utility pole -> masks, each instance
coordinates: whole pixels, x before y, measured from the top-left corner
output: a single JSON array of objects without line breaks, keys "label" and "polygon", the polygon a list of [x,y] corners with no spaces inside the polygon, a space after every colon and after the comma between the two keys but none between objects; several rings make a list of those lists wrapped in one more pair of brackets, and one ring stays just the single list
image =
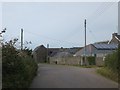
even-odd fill
[{"label": "utility pole", "polygon": [[23,50],[23,29],[21,29],[21,50]]},{"label": "utility pole", "polygon": [[[119,73],[120,69],[120,65],[119,67],[120,63],[120,41],[118,41],[118,65],[117,63],[118,67],[118,86],[119,90],[120,90],[120,71]],[[118,15],[118,35],[120,35],[120,17]],[[120,0],[118,3],[118,14],[120,14]]]},{"label": "utility pole", "polygon": [[49,58],[48,54],[49,44],[47,44],[47,61],[49,64]]},{"label": "utility pole", "polygon": [[85,66],[87,64],[86,55],[86,18],[84,23],[85,31],[85,52],[84,50],[85,58],[84,57],[85,60]]}]

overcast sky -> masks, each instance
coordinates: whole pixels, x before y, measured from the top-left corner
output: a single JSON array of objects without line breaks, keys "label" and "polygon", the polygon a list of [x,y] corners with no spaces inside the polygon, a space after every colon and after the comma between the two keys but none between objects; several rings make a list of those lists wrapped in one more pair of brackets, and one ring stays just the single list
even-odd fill
[{"label": "overcast sky", "polygon": [[118,11],[117,2],[35,2],[8,2],[4,2],[6,3],[2,3],[2,28],[7,28],[7,32],[4,35],[4,40],[9,40],[15,38],[19,38],[20,40],[20,29],[23,28],[24,30],[24,42],[27,41],[31,41],[32,43],[29,47],[34,49],[35,47],[41,45],[42,43],[45,47],[48,43],[51,47],[79,47],[84,46],[84,21],[86,18],[87,22],[87,44],[93,43],[96,42],[110,40],[113,32],[117,32],[118,15]]}]

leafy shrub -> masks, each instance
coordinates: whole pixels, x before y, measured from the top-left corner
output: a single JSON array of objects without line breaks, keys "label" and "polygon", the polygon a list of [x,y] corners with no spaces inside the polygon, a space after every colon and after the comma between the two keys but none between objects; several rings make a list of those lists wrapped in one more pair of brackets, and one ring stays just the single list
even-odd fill
[{"label": "leafy shrub", "polygon": [[36,73],[38,67],[36,62],[34,61],[32,57],[29,56],[26,52],[18,50],[14,47],[14,45],[16,41],[14,42],[15,41],[11,41],[9,42],[4,44],[2,48],[2,88],[27,88],[31,82]]},{"label": "leafy shrub", "polygon": [[118,52],[114,52],[114,53],[107,55],[105,59],[105,67],[107,67],[115,72],[119,71],[118,70],[118,65],[119,67],[118,62]]},{"label": "leafy shrub", "polygon": [[117,82],[118,82],[118,73],[116,72],[114,72],[110,69],[106,67],[103,67],[99,69],[98,68],[97,72],[102,75],[108,78]]},{"label": "leafy shrub", "polygon": [[89,65],[95,65],[95,57],[94,56],[91,56],[87,57],[87,58]]},{"label": "leafy shrub", "polygon": [[112,80],[116,81],[116,82],[120,83],[120,76],[119,78],[120,74],[120,45],[118,49],[118,50],[114,52],[113,53],[106,56],[105,61],[105,66],[102,68],[97,70],[97,72],[106,77],[111,79]]}]

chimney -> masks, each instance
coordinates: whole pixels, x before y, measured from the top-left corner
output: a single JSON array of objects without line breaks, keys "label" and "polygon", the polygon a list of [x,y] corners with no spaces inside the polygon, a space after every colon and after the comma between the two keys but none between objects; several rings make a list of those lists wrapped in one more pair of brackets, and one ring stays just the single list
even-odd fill
[{"label": "chimney", "polygon": [[64,51],[64,48],[62,47],[61,46],[60,51]]},{"label": "chimney", "polygon": [[113,33],[112,36],[112,38],[116,38],[114,37],[118,35],[117,33]]},{"label": "chimney", "polygon": [[120,29],[118,29],[118,35],[120,35]]}]

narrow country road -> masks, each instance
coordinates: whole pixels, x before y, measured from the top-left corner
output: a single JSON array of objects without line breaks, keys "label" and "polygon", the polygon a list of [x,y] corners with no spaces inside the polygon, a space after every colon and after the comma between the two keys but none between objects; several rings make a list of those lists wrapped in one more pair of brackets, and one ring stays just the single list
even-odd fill
[{"label": "narrow country road", "polygon": [[105,78],[105,77],[102,76],[96,73],[94,68],[83,68],[71,66],[57,65],[41,64],[39,64],[38,74],[37,75],[34,79],[30,87],[31,88],[117,88],[118,86],[118,84],[117,83]]}]

